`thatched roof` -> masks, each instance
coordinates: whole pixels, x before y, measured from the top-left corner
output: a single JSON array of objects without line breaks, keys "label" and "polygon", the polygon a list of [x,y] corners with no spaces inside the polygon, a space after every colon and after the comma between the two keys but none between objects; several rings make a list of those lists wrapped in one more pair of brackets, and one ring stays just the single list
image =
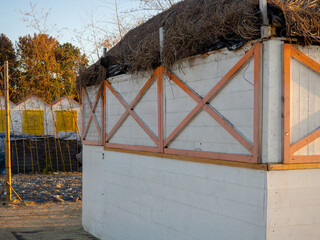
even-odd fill
[{"label": "thatched roof", "polygon": [[[169,9],[155,16],[146,22],[128,32],[119,43],[107,52],[107,57],[103,58],[81,73],[80,80],[82,86],[96,85],[108,77],[118,75],[127,72],[133,73],[141,71],[148,71],[162,64],[168,68],[176,62],[187,57],[226,47],[231,50],[241,47],[247,41],[260,38],[261,16],[259,9],[259,0],[185,0],[176,4]],[[287,37],[303,37],[307,41],[318,41],[320,34],[320,0],[268,0],[268,10],[270,22],[278,27],[277,35]],[[159,29],[162,25],[165,30],[165,35],[162,59],[160,64]]]}]

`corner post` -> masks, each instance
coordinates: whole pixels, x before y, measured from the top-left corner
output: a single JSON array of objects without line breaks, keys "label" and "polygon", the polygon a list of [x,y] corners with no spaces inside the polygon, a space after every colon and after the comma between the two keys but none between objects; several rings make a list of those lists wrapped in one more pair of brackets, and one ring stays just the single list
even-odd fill
[{"label": "corner post", "polygon": [[10,136],[10,119],[9,98],[9,85],[8,66],[8,62],[6,59],[4,67],[5,89],[5,119],[6,141],[6,151],[5,155],[6,173],[6,178],[7,184],[6,182],[7,197],[7,201],[11,201],[12,199],[11,184],[11,157]]}]

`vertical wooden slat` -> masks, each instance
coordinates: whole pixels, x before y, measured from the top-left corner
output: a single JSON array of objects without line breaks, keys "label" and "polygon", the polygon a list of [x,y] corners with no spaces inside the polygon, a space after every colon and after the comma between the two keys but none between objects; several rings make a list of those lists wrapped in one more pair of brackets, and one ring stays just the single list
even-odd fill
[{"label": "vertical wooden slat", "polygon": [[159,67],[161,68],[158,68],[157,76],[158,74],[157,81],[157,86],[158,104],[158,130],[159,146],[159,150],[162,154],[164,151],[164,121],[163,96],[163,76],[164,70],[163,72],[163,67]]},{"label": "vertical wooden slat", "polygon": [[83,142],[85,136],[84,135],[84,129],[85,131],[84,126],[84,100],[85,102],[84,95],[84,87],[81,87],[82,91],[81,92],[81,100],[82,106],[81,110],[82,122],[81,121],[82,134],[81,138]]},{"label": "vertical wooden slat", "polygon": [[101,137],[101,144],[104,145],[106,133],[106,120],[105,122],[106,116],[106,81],[104,81],[102,85],[102,110],[101,127],[101,132],[102,130]]},{"label": "vertical wooden slat", "polygon": [[5,152],[5,156],[6,176],[6,181],[7,189],[6,187],[7,192],[6,199],[7,201],[11,201],[12,199],[11,184],[11,157],[10,136],[10,118],[9,97],[9,83],[8,66],[8,62],[6,59],[4,66],[4,72],[5,100],[5,135],[6,139]]},{"label": "vertical wooden slat", "polygon": [[284,77],[283,98],[284,102],[283,115],[283,143],[284,147],[283,152],[283,159],[284,163],[290,163],[290,82],[291,74],[290,70],[291,52],[291,46],[288,44],[284,44]]},{"label": "vertical wooden slat", "polygon": [[260,162],[261,160],[261,147],[262,115],[262,64],[261,66],[262,60],[262,47],[260,43],[258,43],[254,48],[254,141],[253,158],[255,162]]}]

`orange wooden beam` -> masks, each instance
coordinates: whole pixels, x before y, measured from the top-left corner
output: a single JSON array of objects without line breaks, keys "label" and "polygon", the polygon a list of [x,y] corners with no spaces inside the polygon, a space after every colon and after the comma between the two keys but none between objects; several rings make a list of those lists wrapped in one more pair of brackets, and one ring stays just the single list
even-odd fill
[{"label": "orange wooden beam", "polygon": [[254,137],[253,144],[254,142],[253,149],[253,157],[257,163],[261,161],[261,154],[262,148],[261,144],[262,130],[262,91],[263,93],[262,84],[262,69],[261,65],[262,59],[262,45],[261,43],[257,43],[254,47]]},{"label": "orange wooden beam", "polygon": [[320,129],[318,129],[314,131],[314,132],[300,140],[294,144],[292,144],[290,150],[290,154],[292,155],[299,150],[306,146],[320,137]]},{"label": "orange wooden beam", "polygon": [[159,146],[159,150],[162,154],[164,151],[164,110],[163,83],[163,68],[162,66],[157,69],[157,87],[158,107],[158,130]]},{"label": "orange wooden beam", "polygon": [[290,79],[291,73],[290,69],[291,55],[291,46],[288,44],[284,44],[284,81],[283,94],[284,98],[283,123],[284,129],[283,136],[283,140],[284,148],[283,153],[284,163],[290,163],[290,110]]},{"label": "orange wooden beam", "polygon": [[309,57],[297,49],[291,46],[290,45],[291,55],[291,56],[295,58],[295,59],[299,61],[311,69],[315,71],[319,74],[320,74],[320,64]]},{"label": "orange wooden beam", "polygon": [[238,162],[242,162],[253,163],[254,161],[253,157],[249,155],[236,154],[222,153],[213,152],[199,151],[186,150],[165,148],[164,151],[165,154],[170,154],[186,156],[192,157],[196,157],[212,159],[223,160],[228,160]]}]

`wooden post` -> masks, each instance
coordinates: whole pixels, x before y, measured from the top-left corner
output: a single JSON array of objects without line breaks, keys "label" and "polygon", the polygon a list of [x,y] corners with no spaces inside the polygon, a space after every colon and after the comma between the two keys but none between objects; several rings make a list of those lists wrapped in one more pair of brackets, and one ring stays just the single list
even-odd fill
[{"label": "wooden post", "polygon": [[162,62],[163,58],[162,60],[163,51],[164,39],[165,33],[164,28],[163,26],[159,28],[159,35],[160,51],[160,58],[161,64]]},{"label": "wooden post", "polygon": [[261,12],[262,18],[261,34],[261,38],[267,38],[271,35],[270,34],[268,23],[267,3],[267,0],[259,0],[259,7]]},{"label": "wooden post", "polygon": [[4,68],[5,88],[5,119],[6,126],[5,124],[6,136],[6,151],[5,155],[6,173],[6,181],[7,197],[7,201],[11,201],[12,199],[11,184],[11,158],[10,137],[10,118],[9,97],[9,85],[8,66],[8,62],[6,59]]},{"label": "wooden post", "polygon": [[107,55],[107,48],[103,48],[103,57],[106,57]]}]

